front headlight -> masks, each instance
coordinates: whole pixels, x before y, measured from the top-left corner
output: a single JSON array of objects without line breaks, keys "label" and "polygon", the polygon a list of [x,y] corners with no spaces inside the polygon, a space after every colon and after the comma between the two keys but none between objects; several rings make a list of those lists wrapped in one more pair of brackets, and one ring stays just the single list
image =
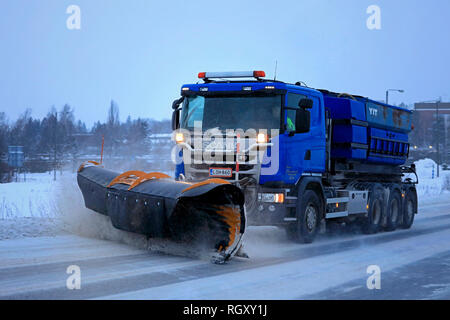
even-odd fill
[{"label": "front headlight", "polygon": [[176,133],[175,138],[176,143],[181,143],[185,141],[183,133]]},{"label": "front headlight", "polygon": [[264,133],[258,133],[257,138],[257,143],[262,144],[262,143],[266,143],[268,140],[268,136]]}]

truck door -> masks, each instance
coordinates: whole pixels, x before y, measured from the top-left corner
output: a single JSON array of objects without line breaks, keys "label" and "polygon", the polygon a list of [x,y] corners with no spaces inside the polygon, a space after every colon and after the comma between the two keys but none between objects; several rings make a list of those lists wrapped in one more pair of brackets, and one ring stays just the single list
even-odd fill
[{"label": "truck door", "polygon": [[[295,183],[303,173],[323,173],[325,166],[325,140],[324,117],[319,98],[314,96],[308,96],[304,94],[289,92],[286,97],[286,108],[284,114],[284,126],[285,130],[283,134],[283,142],[279,144],[282,146],[280,151],[284,153],[284,159],[286,159],[286,177],[288,182]],[[295,123],[296,113],[299,108],[297,103],[304,98],[308,98],[313,100],[313,107],[309,110],[310,114],[310,131],[303,133],[295,133]]]}]

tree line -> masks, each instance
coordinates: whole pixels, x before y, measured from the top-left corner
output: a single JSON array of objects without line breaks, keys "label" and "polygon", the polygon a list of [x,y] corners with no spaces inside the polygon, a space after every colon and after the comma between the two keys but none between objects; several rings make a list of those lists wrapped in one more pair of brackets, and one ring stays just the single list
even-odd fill
[{"label": "tree line", "polygon": [[48,162],[74,158],[84,154],[97,153],[103,137],[105,141],[105,156],[117,156],[125,152],[139,155],[148,152],[149,141],[148,137],[152,134],[165,133],[171,133],[170,120],[139,119],[132,119],[129,115],[124,122],[119,119],[119,106],[115,101],[111,101],[105,122],[97,121],[89,130],[84,122],[75,118],[74,109],[67,103],[58,110],[53,106],[43,119],[33,118],[31,109],[27,109],[16,121],[9,123],[5,112],[0,112],[0,172],[8,169],[6,164],[8,149],[8,145],[23,146],[24,155],[26,159],[47,159]]}]

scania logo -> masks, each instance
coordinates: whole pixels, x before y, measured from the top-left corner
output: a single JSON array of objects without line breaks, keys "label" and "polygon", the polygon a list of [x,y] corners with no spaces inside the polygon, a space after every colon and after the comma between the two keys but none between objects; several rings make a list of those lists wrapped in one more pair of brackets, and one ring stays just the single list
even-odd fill
[{"label": "scania logo", "polygon": [[220,139],[216,139],[211,141],[209,140],[203,140],[202,142],[202,146],[204,150],[236,150],[236,140],[232,140],[230,141],[229,139],[224,141]]}]

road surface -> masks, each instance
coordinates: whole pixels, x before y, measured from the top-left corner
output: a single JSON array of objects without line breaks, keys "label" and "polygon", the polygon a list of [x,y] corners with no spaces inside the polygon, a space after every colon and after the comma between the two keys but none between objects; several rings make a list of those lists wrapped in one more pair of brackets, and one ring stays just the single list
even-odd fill
[{"label": "road surface", "polygon": [[[246,236],[246,249],[251,259],[236,258],[225,265],[214,265],[208,261],[164,254],[146,250],[127,244],[66,234],[50,237],[26,238],[0,241],[0,299],[450,299],[450,199],[442,199],[440,203],[421,205],[412,229],[381,233],[374,235],[363,235],[358,231],[338,228],[318,237],[315,243],[308,245],[295,244],[288,241],[281,229],[268,227],[250,228]],[[66,272],[70,264],[80,267],[81,289],[69,290],[65,284],[70,275]],[[380,279],[381,288],[369,290],[367,286],[367,268],[374,264],[381,270]]]}]

